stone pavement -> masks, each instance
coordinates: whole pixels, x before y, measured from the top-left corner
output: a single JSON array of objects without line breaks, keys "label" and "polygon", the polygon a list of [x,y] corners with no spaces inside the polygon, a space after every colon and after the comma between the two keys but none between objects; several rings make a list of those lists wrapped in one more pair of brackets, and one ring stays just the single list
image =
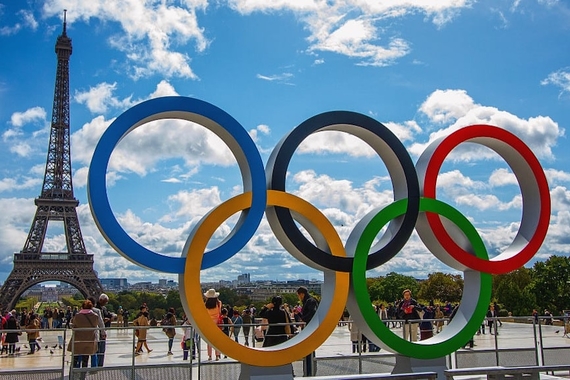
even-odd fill
[{"label": "stone pavement", "polygon": [[[153,352],[133,357],[133,349],[134,339],[132,329],[109,329],[105,366],[155,365],[159,366],[177,363],[182,365],[182,350],[180,345],[182,330],[178,328],[173,350],[174,355],[167,355],[167,338],[160,328],[150,330],[148,334],[148,343]],[[42,330],[41,335],[43,339],[41,350],[32,355],[27,355],[28,349],[25,332],[20,338],[20,353],[14,356],[8,356],[4,354],[0,356],[0,371],[42,369],[55,369],[65,367],[67,374],[70,361],[70,354],[59,348],[58,335],[63,337],[64,333],[67,342],[70,337],[70,330]],[[476,346],[472,350],[493,350],[496,344],[499,349],[514,349],[527,348],[531,349],[535,347],[535,337],[532,324],[512,323],[503,322],[503,326],[499,328],[499,336],[487,334],[474,337]],[[352,356],[352,349],[349,332],[347,326],[338,326],[323,345],[316,350],[316,358]],[[570,339],[564,336],[563,326],[541,326],[541,331],[537,333],[537,340],[542,335],[540,346],[545,348],[552,347],[570,348]],[[201,346],[201,356],[202,362],[207,362],[206,346],[204,341]],[[387,351],[383,349],[378,353],[364,353],[363,356],[380,355],[385,355]],[[230,358],[222,359],[219,363],[234,362]],[[402,329],[394,329],[400,335]],[[243,336],[239,339],[243,343]],[[195,361],[193,367],[198,366]]]}]

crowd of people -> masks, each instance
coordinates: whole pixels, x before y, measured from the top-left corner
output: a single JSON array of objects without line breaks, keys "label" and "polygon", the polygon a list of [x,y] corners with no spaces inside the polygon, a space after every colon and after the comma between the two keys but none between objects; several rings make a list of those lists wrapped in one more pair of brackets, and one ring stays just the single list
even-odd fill
[{"label": "crowd of people", "polygon": [[[16,344],[23,338],[27,340],[28,356],[42,349],[42,331],[51,329],[74,328],[74,334],[66,349],[73,354],[73,367],[104,366],[107,331],[113,320],[121,327],[129,326],[129,312],[120,307],[117,314],[109,312],[106,306],[110,298],[104,293],[97,299],[90,297],[82,302],[81,307],[52,308],[47,306],[40,315],[36,310],[28,310],[6,312],[1,317],[2,329],[7,330],[2,335],[2,352],[10,356],[20,351]],[[281,296],[275,296],[258,311],[254,305],[238,308],[223,303],[215,289],[209,289],[203,294],[205,307],[213,323],[217,324],[222,332],[237,343],[247,346],[268,347],[281,344],[303,329],[311,320],[317,311],[318,303],[305,287],[300,287],[297,291],[299,301],[298,305],[287,305]],[[404,289],[401,299],[389,305],[379,304],[374,306],[380,320],[390,329],[401,329],[402,338],[411,342],[428,339],[443,331],[445,324],[451,322],[459,306],[450,303],[422,305],[413,298],[410,289]],[[172,355],[178,327],[182,331],[180,345],[183,352],[183,360],[195,359],[200,338],[189,319],[182,315],[180,323],[174,308],[170,307],[160,321],[150,315],[148,306],[143,304],[132,321],[133,331],[136,337],[134,352],[136,356],[154,351],[148,344],[149,328],[157,325],[167,337],[167,355]],[[380,347],[367,339],[345,311],[338,325],[348,325],[353,353],[380,351]],[[491,304],[477,334],[499,334],[498,329],[502,323],[497,315],[498,306]],[[207,343],[208,360],[220,360],[224,354]],[[50,348],[62,350],[64,343],[61,335],[58,343]],[[464,347],[473,347],[474,342],[472,338]],[[310,355],[306,359],[307,366],[312,362]],[[534,310],[533,314],[538,320],[538,313]]]}]

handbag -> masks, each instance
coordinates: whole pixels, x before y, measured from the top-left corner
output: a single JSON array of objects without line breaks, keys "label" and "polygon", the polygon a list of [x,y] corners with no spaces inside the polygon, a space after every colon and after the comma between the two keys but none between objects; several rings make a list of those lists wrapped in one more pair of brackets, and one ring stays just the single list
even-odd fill
[{"label": "handbag", "polygon": [[284,314],[285,314],[285,318],[287,325],[284,326],[284,329],[286,334],[288,338],[291,337],[292,333],[291,328],[290,322],[291,324],[290,318],[287,311],[283,310]]}]

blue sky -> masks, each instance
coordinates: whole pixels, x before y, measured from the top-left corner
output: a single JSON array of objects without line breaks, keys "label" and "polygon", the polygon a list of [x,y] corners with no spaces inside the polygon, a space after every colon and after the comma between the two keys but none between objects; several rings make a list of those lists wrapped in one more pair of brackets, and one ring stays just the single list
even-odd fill
[{"label": "blue sky", "polygon": [[[87,251],[95,255],[95,268],[101,277],[126,277],[132,282],[178,277],[144,270],[115,253],[96,228],[86,199],[86,180],[92,153],[103,131],[126,109],[144,100],[159,96],[176,95],[195,97],[218,106],[237,119],[252,136],[265,163],[273,148],[286,133],[308,118],[325,111],[346,110],[364,113],[387,125],[403,142],[415,162],[428,143],[441,134],[475,123],[493,124],[511,131],[531,147],[547,172],[553,205],[548,237],[534,260],[543,260],[552,254],[568,255],[570,230],[569,152],[566,131],[570,122],[570,5],[554,0],[471,1],[357,0],[304,1],[220,0],[153,1],[54,1],[0,2],[0,43],[3,53],[0,70],[0,282],[11,272],[13,254],[23,248],[35,211],[34,199],[40,193],[45,167],[56,68],[55,41],[62,29],[62,9],[67,9],[68,33],[73,42],[70,70],[72,157],[75,195],[80,201],[78,212]],[[213,208],[241,191],[242,182],[234,157],[219,139],[200,126],[173,120],[147,124],[125,138],[114,152],[108,174],[110,202],[122,227],[145,247],[170,256],[179,256],[191,228]],[[366,211],[391,202],[391,184],[384,165],[361,141],[327,132],[311,136],[295,155],[289,169],[287,189],[315,205],[330,219],[344,241]],[[493,151],[474,151],[447,159],[438,182],[438,195],[470,217],[493,256],[509,245],[516,233],[521,213],[520,191],[508,166]],[[202,281],[231,280],[246,272],[255,280],[320,279],[323,274],[304,265],[285,252],[264,220],[248,245],[226,263],[202,272]],[[404,249],[392,261],[367,273],[373,276],[395,271],[423,278],[433,271],[455,271],[438,261],[414,235]],[[52,223],[43,251],[64,250],[62,227]],[[232,228],[233,217],[211,238],[213,247]]]}]

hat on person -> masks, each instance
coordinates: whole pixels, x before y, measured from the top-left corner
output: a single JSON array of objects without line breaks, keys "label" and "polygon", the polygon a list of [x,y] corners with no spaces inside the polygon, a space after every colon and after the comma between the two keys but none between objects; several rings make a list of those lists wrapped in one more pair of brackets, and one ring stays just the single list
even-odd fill
[{"label": "hat on person", "polygon": [[205,297],[208,298],[218,298],[219,296],[219,292],[216,292],[214,288],[210,289],[206,292],[204,294]]}]

